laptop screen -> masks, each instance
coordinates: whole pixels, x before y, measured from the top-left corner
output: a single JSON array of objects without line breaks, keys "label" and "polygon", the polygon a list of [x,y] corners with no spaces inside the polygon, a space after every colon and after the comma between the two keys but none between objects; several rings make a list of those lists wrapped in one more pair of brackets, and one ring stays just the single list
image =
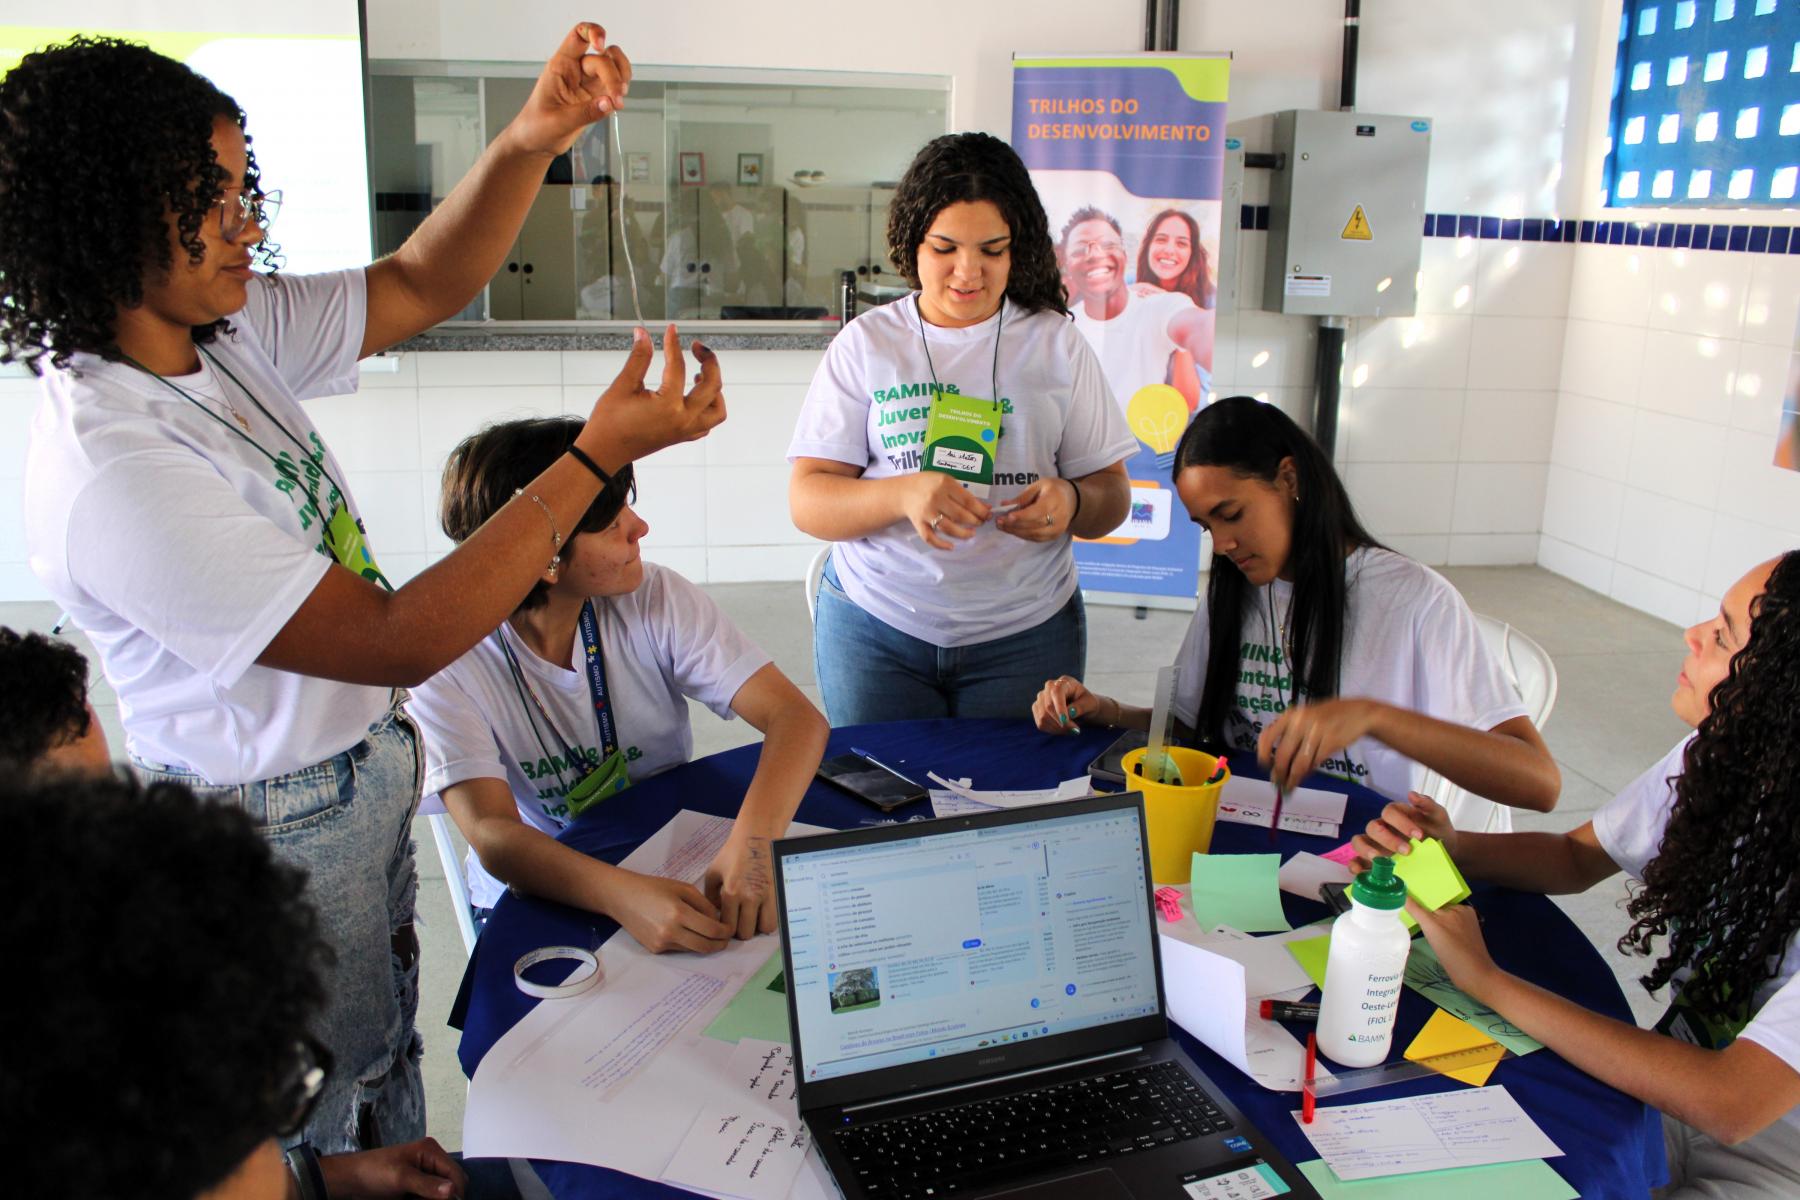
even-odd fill
[{"label": "laptop screen", "polygon": [[1061,815],[985,828],[961,828],[850,847],[784,854],[781,861],[798,1046],[806,1080],[823,1080],[1030,1040],[1158,1013],[1157,968],[1146,893],[1141,819],[1136,808]]}]

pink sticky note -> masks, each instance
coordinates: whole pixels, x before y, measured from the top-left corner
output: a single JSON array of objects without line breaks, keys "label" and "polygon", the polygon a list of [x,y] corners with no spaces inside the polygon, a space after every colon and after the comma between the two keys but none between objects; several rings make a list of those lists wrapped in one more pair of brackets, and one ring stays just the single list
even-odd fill
[{"label": "pink sticky note", "polygon": [[1163,919],[1170,922],[1179,922],[1184,915],[1180,905],[1180,893],[1172,887],[1159,887],[1153,895],[1160,914]]},{"label": "pink sticky note", "polygon": [[1326,860],[1347,866],[1355,856],[1355,851],[1351,842],[1345,844],[1320,856]]}]

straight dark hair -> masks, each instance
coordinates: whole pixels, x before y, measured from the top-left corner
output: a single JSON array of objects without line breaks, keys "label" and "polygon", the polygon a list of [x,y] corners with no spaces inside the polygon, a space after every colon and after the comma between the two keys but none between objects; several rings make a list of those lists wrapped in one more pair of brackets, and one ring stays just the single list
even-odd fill
[{"label": "straight dark hair", "polygon": [[[1358,520],[1346,491],[1327,456],[1312,438],[1279,408],[1247,396],[1233,396],[1199,410],[1176,447],[1173,479],[1190,467],[1221,466],[1239,476],[1273,483],[1284,460],[1292,459],[1297,493],[1287,567],[1294,581],[1288,621],[1292,654],[1288,703],[1329,698],[1338,694],[1347,598],[1344,558],[1358,548],[1380,546]],[[1234,709],[1248,583],[1240,570],[1226,557],[1214,555],[1208,587],[1209,654],[1195,729],[1202,741],[1223,744],[1226,715]]]},{"label": "straight dark hair", "polygon": [[[582,418],[568,416],[507,421],[491,425],[464,439],[450,453],[443,472],[440,495],[440,523],[445,535],[460,545],[522,489],[569,450],[583,426]],[[567,534],[560,554],[565,563],[573,561],[575,534],[603,530],[614,522],[625,505],[635,498],[635,477],[629,463],[614,474],[579,521]],[[514,611],[530,610],[545,603],[548,587],[540,578]]]}]

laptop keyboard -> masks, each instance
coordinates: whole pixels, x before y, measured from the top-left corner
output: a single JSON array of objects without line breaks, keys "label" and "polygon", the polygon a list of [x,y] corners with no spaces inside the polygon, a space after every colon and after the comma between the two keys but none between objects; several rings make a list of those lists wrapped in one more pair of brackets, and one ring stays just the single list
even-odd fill
[{"label": "laptop keyboard", "polygon": [[910,1116],[869,1122],[837,1130],[836,1137],[866,1195],[883,1200],[934,1200],[1063,1166],[1077,1167],[1232,1128],[1220,1107],[1178,1063],[1164,1062]]}]

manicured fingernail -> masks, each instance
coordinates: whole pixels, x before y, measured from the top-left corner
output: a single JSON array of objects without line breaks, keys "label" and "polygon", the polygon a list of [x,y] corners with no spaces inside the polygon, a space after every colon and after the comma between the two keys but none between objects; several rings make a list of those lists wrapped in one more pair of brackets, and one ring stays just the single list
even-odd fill
[{"label": "manicured fingernail", "polygon": [[1059,724],[1066,726],[1068,723],[1068,716],[1070,715],[1059,711],[1057,715]]}]

